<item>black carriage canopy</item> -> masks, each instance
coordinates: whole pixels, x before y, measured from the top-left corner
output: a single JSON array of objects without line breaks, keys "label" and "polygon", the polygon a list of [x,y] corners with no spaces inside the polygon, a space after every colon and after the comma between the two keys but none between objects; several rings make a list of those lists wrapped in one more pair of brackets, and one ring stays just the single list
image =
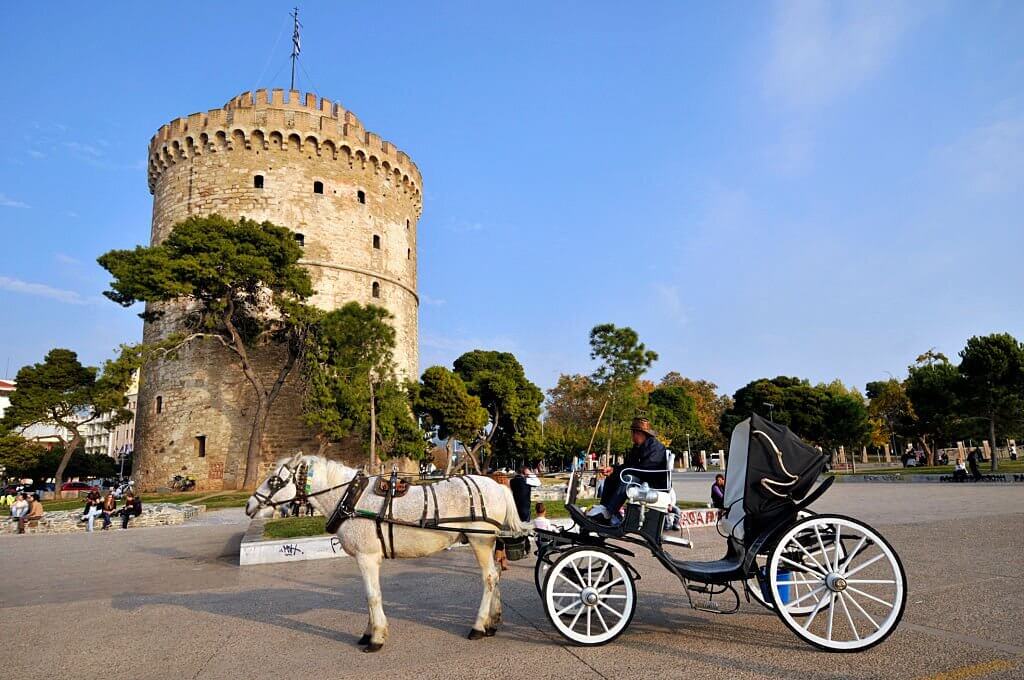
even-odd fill
[{"label": "black carriage canopy", "polygon": [[734,536],[743,539],[744,517],[750,522],[789,508],[808,494],[824,468],[826,455],[802,440],[785,427],[754,414],[734,428],[730,441],[725,498],[727,517],[724,522]]}]

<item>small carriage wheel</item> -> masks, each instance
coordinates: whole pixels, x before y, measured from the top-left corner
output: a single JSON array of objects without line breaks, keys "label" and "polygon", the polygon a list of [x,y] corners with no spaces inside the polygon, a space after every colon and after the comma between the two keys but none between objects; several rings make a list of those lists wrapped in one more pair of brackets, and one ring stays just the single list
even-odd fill
[{"label": "small carriage wheel", "polygon": [[603,645],[615,639],[627,628],[635,612],[636,598],[634,578],[626,563],[613,554],[600,549],[579,547],[560,555],[549,570],[544,586],[543,600],[547,617],[562,636],[578,645],[591,646]]},{"label": "small carriage wheel", "polygon": [[[768,591],[767,576],[767,568],[768,556],[759,554],[755,561],[755,566],[759,572],[763,569],[765,585],[762,589],[762,578],[757,574],[752,575],[744,583],[745,589],[750,598],[768,610],[774,611],[775,609],[770,597],[766,599],[764,593]],[[821,549],[831,551],[833,544],[830,537],[825,537],[822,546],[818,546],[817,541],[813,542],[807,547],[812,556],[820,560],[822,556]],[[790,608],[790,613],[795,616],[805,616],[811,614],[815,607],[814,602],[807,601],[804,605],[798,605]],[[795,595],[800,595],[809,591],[811,587],[801,584],[794,587]],[[807,510],[800,510],[797,515],[797,520],[815,516],[814,512]],[[845,548],[840,543],[840,558],[845,557]],[[801,552],[798,557],[802,561],[806,559]]]},{"label": "small carriage wheel", "polygon": [[[771,553],[768,566],[768,578],[774,607],[778,616],[797,636],[814,646],[827,651],[842,652],[862,651],[882,642],[894,631],[904,613],[907,591],[906,576],[899,557],[885,539],[867,524],[842,515],[818,515],[799,520],[783,534]],[[808,616],[798,614],[809,600],[814,606]],[[818,543],[818,558],[807,547]]]}]

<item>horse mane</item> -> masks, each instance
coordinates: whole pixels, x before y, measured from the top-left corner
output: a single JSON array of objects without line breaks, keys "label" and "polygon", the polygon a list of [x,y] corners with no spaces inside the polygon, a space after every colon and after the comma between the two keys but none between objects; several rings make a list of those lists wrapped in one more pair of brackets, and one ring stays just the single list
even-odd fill
[{"label": "horse mane", "polygon": [[307,455],[302,459],[311,467],[315,467],[317,472],[324,470],[323,485],[324,488],[341,484],[348,481],[354,471],[354,469],[345,465],[338,461],[330,459],[317,455]]}]

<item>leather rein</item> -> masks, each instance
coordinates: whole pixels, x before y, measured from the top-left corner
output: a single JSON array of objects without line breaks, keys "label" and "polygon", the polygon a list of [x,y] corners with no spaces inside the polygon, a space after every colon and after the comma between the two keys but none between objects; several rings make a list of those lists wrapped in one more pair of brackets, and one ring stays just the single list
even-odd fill
[{"label": "leather rein", "polygon": [[[343,488],[349,487],[356,479],[311,493],[306,493],[306,486],[308,474],[308,466],[304,461],[294,471],[286,464],[282,464],[282,468],[288,472],[288,478],[282,478],[278,473],[267,479],[267,484],[270,494],[262,494],[257,490],[252,495],[258,502],[260,508],[270,507],[274,508],[294,502],[305,502],[310,498]],[[274,496],[280,491],[287,486],[289,482],[294,482],[296,489],[295,497],[285,500],[273,501]]]}]

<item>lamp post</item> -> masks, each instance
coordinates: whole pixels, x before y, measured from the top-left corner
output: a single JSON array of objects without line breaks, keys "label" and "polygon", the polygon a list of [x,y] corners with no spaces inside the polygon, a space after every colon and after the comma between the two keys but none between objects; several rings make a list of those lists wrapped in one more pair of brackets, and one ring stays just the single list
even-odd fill
[{"label": "lamp post", "polygon": [[690,448],[690,433],[686,433],[687,441],[687,458],[686,463],[687,467],[691,467],[692,459]]},{"label": "lamp post", "polygon": [[763,405],[766,406],[769,410],[769,417],[771,422],[774,422],[773,418],[773,414],[774,404],[769,402],[763,402]]}]

